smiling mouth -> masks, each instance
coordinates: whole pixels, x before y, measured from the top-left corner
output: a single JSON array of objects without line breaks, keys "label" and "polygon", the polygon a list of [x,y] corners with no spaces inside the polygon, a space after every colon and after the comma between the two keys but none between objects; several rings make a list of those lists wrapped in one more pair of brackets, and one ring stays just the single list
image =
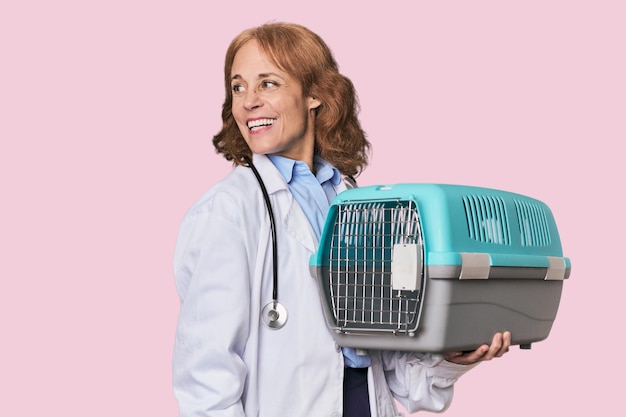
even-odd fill
[{"label": "smiling mouth", "polygon": [[273,119],[266,118],[262,119],[252,120],[247,122],[247,126],[250,131],[254,131],[262,129],[270,126],[273,125],[276,120],[277,119]]}]

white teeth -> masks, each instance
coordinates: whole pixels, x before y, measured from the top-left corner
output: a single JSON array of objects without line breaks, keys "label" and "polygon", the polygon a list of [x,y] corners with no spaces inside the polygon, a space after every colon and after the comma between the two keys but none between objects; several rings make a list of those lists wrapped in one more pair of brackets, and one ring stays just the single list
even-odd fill
[{"label": "white teeth", "polygon": [[256,119],[258,120],[248,121],[247,125],[249,129],[252,129],[256,127],[271,125],[275,122],[275,119]]}]

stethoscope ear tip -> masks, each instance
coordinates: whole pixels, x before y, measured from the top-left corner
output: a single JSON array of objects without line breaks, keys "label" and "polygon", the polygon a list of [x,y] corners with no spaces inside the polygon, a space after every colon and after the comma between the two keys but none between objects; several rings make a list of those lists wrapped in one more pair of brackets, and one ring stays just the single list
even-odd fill
[{"label": "stethoscope ear tip", "polygon": [[264,324],[271,329],[276,330],[280,329],[286,324],[288,316],[286,308],[280,303],[276,301],[273,301],[264,306],[261,314]]}]

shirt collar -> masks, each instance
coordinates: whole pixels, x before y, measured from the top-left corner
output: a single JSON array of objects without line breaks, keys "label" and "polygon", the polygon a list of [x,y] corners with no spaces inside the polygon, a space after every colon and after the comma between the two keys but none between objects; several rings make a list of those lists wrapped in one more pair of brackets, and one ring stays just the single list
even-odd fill
[{"label": "shirt collar", "polygon": [[[338,185],[341,181],[341,173],[336,168],[319,156],[315,155],[313,163],[316,169],[316,178],[320,184],[330,180],[333,185]],[[278,170],[288,184],[293,180],[294,173],[297,173],[296,164],[304,164],[304,162],[291,159],[277,155],[268,155],[268,157]]]},{"label": "shirt collar", "polygon": [[329,180],[330,180],[333,185],[338,185],[341,181],[342,176],[338,169],[320,157],[316,155],[314,157],[314,165],[316,168],[316,177],[321,184]]}]

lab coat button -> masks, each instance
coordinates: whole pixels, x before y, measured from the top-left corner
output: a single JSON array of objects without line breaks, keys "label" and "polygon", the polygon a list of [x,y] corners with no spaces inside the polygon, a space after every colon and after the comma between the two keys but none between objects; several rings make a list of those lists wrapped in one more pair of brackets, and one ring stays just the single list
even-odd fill
[{"label": "lab coat button", "polygon": [[[336,342],[335,344],[335,350],[338,352],[342,351],[341,350],[341,346],[339,346]],[[331,416],[334,417],[336,416]]]},{"label": "lab coat button", "polygon": [[331,413],[330,417],[341,417],[341,413],[339,412],[335,412]]}]

